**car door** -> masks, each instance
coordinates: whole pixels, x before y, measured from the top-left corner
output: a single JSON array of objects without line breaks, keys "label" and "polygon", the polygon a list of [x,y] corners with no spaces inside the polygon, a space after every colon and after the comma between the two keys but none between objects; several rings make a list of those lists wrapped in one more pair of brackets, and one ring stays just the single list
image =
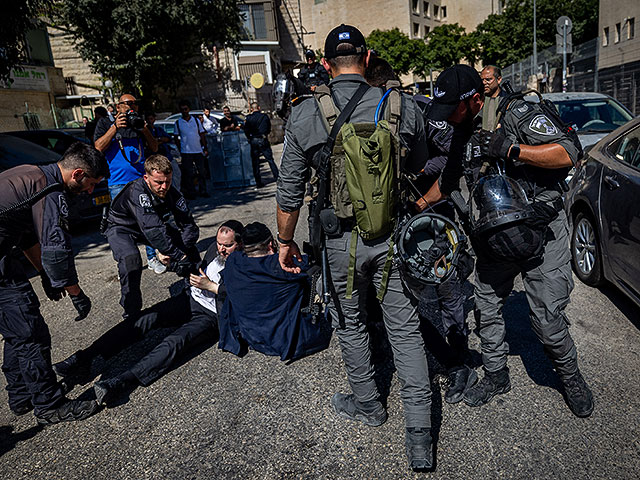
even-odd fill
[{"label": "car door", "polygon": [[636,126],[619,137],[604,149],[602,159],[603,165],[600,190],[600,213],[603,233],[601,241],[606,244],[603,248],[608,255],[613,274],[619,280],[636,291],[640,291],[640,130],[640,126]]}]

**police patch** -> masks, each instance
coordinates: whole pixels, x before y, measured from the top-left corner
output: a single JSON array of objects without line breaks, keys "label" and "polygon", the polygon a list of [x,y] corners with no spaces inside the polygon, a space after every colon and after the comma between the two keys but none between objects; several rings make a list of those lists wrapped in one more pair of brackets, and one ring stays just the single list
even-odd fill
[{"label": "police patch", "polygon": [[447,92],[439,89],[440,88],[435,87],[434,90],[434,96],[438,98],[443,97],[446,93]]},{"label": "police patch", "polygon": [[60,215],[63,217],[68,217],[69,212],[68,207],[65,196],[61,193],[58,198],[59,208]]},{"label": "police patch", "polygon": [[338,38],[340,40],[349,40],[350,38],[350,33],[348,32],[341,32],[343,33],[339,33]]},{"label": "police patch", "polygon": [[176,204],[176,208],[181,211],[183,212],[187,212],[189,210],[188,209],[185,198],[184,197],[181,197],[177,200]]},{"label": "police patch", "polygon": [[141,206],[147,208],[152,207],[152,205],[151,200],[147,194],[144,193],[139,195],[139,201]]},{"label": "police patch", "polygon": [[558,130],[551,120],[545,115],[538,115],[533,118],[529,125],[529,129],[534,132],[538,133],[542,135],[549,136],[557,134]]},{"label": "police patch", "polygon": [[430,119],[429,124],[432,126],[437,129],[443,130],[447,128],[448,125],[446,121],[431,121]]}]

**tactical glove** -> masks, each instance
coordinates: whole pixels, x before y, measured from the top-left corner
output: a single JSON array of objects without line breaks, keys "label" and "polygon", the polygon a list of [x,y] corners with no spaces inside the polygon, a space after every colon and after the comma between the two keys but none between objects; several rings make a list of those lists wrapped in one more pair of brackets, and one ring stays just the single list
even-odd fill
[{"label": "tactical glove", "polygon": [[51,283],[50,279],[43,269],[39,274],[41,278],[42,286],[45,293],[48,298],[53,301],[58,301],[63,297],[65,292],[64,288],[54,288]]},{"label": "tactical glove", "polygon": [[508,153],[510,148],[513,144],[513,142],[502,134],[498,132],[492,132],[483,130],[479,134],[481,154],[485,156],[502,159],[507,159]]},{"label": "tactical glove", "polygon": [[168,269],[176,274],[181,277],[188,278],[190,274],[198,275],[197,263],[192,262],[186,255],[183,259],[176,261],[171,261]]},{"label": "tactical glove", "polygon": [[78,321],[82,320],[87,317],[91,310],[91,301],[87,295],[81,290],[79,294],[74,296],[72,294],[71,298],[73,305],[78,312],[78,316],[73,320]]}]

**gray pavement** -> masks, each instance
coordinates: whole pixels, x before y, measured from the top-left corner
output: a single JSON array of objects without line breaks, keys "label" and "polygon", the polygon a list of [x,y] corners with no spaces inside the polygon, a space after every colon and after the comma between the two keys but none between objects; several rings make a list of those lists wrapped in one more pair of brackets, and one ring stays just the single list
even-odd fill
[{"label": "gray pavement", "polygon": [[[584,376],[593,388],[596,401],[595,413],[588,420],[574,417],[563,402],[558,381],[528,325],[526,302],[521,285],[517,284],[505,310],[509,332],[512,391],[480,409],[443,403],[441,393],[434,388],[434,423],[438,438],[436,472],[416,475],[406,469],[403,417],[398,385],[390,359],[384,355],[376,358],[382,392],[388,391],[389,422],[375,429],[339,419],[331,410],[329,400],[335,391],[349,391],[336,338],[327,350],[289,365],[252,351],[242,359],[217,349],[217,345],[201,347],[171,372],[147,388],[139,387],[110,408],[84,421],[39,429],[32,415],[16,417],[8,409],[5,389],[0,392],[0,479],[112,479],[253,478],[276,479],[303,478],[494,478],[621,479],[640,478],[640,382],[640,310],[610,286],[597,291],[577,282],[568,313]],[[54,363],[88,344],[120,320],[119,286],[111,253],[102,237],[89,229],[75,239],[81,284],[95,305],[88,319],[75,323],[71,301],[50,302],[42,295],[42,311],[51,329]],[[263,221],[275,232],[274,183],[258,191],[243,189],[216,191],[211,199],[191,202],[201,229],[200,250],[204,250],[213,239],[218,224],[232,217],[244,222]],[[163,327],[107,363],[94,362],[94,371],[108,378],[126,369],[172,330]],[[176,288],[177,277],[170,273],[159,276],[146,269],[143,276],[145,307],[163,300]],[[92,396],[91,383],[76,387],[70,396]],[[379,326],[374,325],[374,341],[385,345]],[[301,220],[297,238],[305,238],[305,222]],[[479,352],[478,338],[472,334],[471,348]],[[41,294],[40,282],[33,282],[37,292]],[[467,320],[473,325],[472,312]]]}]

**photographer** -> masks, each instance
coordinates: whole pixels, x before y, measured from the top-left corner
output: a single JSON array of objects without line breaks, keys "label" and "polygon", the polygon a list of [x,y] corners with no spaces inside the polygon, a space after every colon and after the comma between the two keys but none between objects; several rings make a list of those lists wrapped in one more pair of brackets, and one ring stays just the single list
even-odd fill
[{"label": "photographer", "polygon": [[106,233],[114,258],[117,262],[121,289],[121,304],[124,310],[123,319],[119,329],[112,329],[112,334],[104,335],[85,350],[81,350],[62,362],[55,365],[56,372],[63,377],[79,376],[90,367],[93,357],[100,355],[107,360],[128,345],[136,341],[154,325],[155,317],[141,315],[142,305],[141,283],[142,267],[138,244],[142,243],[158,250],[158,257],[170,270],[184,277],[197,272],[196,266],[200,259],[196,246],[199,231],[184,197],[172,185],[172,165],[166,157],[153,154],[145,163],[145,176],[127,184],[111,205]]}]

